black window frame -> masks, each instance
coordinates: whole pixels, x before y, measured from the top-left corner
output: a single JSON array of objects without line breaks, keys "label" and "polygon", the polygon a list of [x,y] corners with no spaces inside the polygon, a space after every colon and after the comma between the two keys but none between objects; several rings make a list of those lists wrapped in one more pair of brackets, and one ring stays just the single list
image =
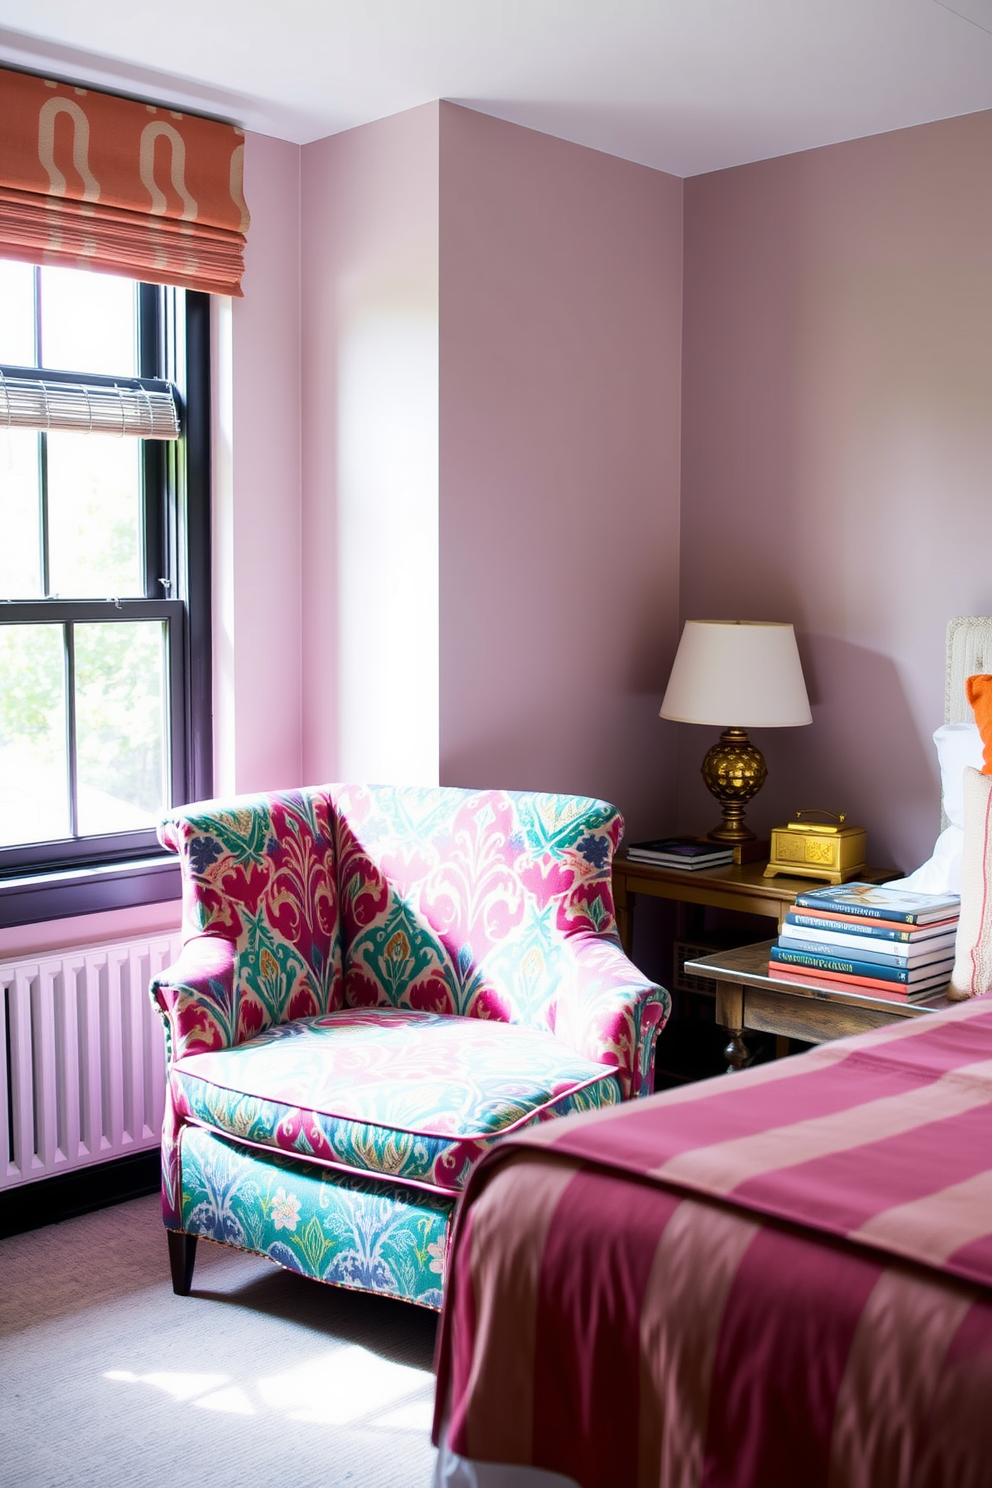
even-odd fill
[{"label": "black window frame", "polygon": [[[212,788],[211,559],[210,536],[210,297],[203,293],[140,282],[138,286],[139,377],[126,379],[47,369],[3,367],[9,375],[48,381],[63,379],[99,385],[128,383],[153,390],[173,387],[180,413],[181,439],[143,441],[143,598],[11,600],[0,602],[0,623],[115,621],[161,619],[169,634],[169,720],[172,800],[175,805],[209,796]],[[178,863],[160,847],[152,829],[0,848],[0,927],[178,898],[180,889]],[[72,698],[67,688],[69,770],[73,767]],[[65,639],[66,656],[71,667],[71,639]]]}]

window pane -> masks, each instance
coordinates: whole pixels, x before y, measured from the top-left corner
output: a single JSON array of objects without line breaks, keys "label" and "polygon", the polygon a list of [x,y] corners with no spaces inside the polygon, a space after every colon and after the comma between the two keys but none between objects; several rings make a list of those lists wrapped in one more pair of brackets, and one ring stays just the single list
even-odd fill
[{"label": "window pane", "polygon": [[166,730],[166,626],[162,621],[75,624],[76,725],[78,774],[78,830],[82,835],[152,826],[168,805],[166,781],[168,754]]},{"label": "window pane", "polygon": [[0,625],[0,845],[28,843],[66,837],[69,831],[66,729],[62,627],[57,625]]},{"label": "window pane", "polygon": [[35,366],[34,317],[34,266],[2,259],[0,263],[0,362],[21,366]]},{"label": "window pane", "polygon": [[105,374],[136,375],[136,287],[132,280],[81,270],[41,267],[41,364],[49,368]]},{"label": "window pane", "polygon": [[62,598],[141,597],[143,590],[141,559],[140,464],[142,440],[99,434],[82,434],[59,431],[47,434],[50,592]]},{"label": "window pane", "polygon": [[42,595],[39,515],[39,435],[33,430],[2,428],[0,432],[0,599],[32,599]]}]

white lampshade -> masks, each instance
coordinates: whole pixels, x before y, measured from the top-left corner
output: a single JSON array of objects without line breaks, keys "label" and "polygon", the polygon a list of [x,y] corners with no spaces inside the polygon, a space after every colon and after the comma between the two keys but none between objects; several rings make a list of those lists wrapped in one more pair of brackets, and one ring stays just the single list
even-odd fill
[{"label": "white lampshade", "polygon": [[792,623],[700,620],[686,621],[659,716],[674,720],[720,727],[756,728],[806,725],[812,718]]}]

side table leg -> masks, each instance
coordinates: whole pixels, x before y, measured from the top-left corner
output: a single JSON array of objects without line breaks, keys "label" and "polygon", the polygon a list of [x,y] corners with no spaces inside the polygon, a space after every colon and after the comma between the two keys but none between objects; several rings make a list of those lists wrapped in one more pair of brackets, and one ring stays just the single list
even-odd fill
[{"label": "side table leg", "polygon": [[741,1029],[727,1029],[731,1036],[723,1052],[728,1062],[728,1067],[726,1073],[734,1073],[746,1067],[750,1061],[751,1055],[743,1039]]},{"label": "side table leg", "polygon": [[728,1062],[727,1074],[743,1069],[750,1062],[751,1055],[743,1039],[743,1030],[745,1025],[744,1008],[744,989],[742,985],[722,981],[717,983],[715,1014],[716,1022],[724,1028],[730,1036],[724,1052]]}]

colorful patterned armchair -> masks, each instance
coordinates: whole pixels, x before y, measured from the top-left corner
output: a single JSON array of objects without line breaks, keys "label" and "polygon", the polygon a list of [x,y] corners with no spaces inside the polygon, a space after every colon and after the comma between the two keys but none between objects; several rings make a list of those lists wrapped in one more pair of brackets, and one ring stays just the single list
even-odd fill
[{"label": "colorful patterned armchair", "polygon": [[650,1091],[655,1039],[669,1012],[669,994],[643,977],[619,949],[613,917],[611,862],[623,825],[613,806],[587,798],[503,792],[340,785],[194,805],[172,815],[160,829],[161,841],[181,857],[185,946],[178,963],[153,981],[151,995],[165,1023],[169,1072],[163,1143],[163,1210],[176,1293],[190,1291],[197,1236],[251,1250],[316,1279],[440,1307],[451,1216],[472,1162],[501,1134],[572,1111],[595,1108]]}]

